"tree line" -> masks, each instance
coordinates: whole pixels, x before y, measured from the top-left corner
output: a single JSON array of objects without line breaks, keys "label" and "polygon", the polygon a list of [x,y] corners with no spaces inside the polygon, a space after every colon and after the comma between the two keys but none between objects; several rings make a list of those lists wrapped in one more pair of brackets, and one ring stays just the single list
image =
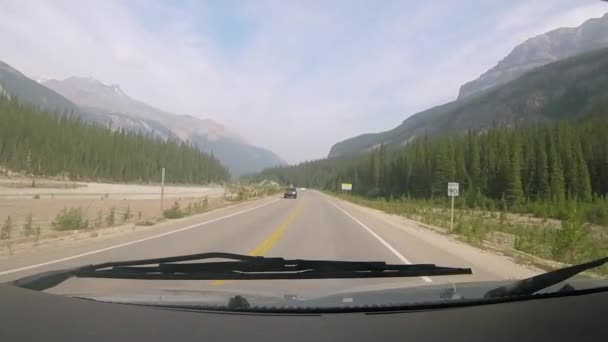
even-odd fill
[{"label": "tree line", "polygon": [[570,201],[588,203],[605,198],[608,192],[608,120],[601,118],[581,123],[564,121],[553,123],[505,127],[494,127],[484,131],[471,130],[462,135],[438,137],[422,137],[404,146],[381,146],[373,151],[364,154],[305,162],[295,166],[267,169],[255,177],[261,179],[273,179],[281,182],[336,191],[342,182],[353,183],[353,192],[359,195],[375,197],[404,197],[416,199],[446,198],[447,183],[454,181],[461,183],[461,194],[469,207],[487,206],[514,209],[533,203],[542,203],[552,206],[558,206]]},{"label": "tree line", "polygon": [[230,176],[228,170],[213,156],[200,151],[189,143],[173,140],[164,140],[153,135],[88,124],[69,113],[52,113],[0,96],[0,165],[17,172],[25,172],[32,175],[65,176],[75,180],[142,181],[140,182],[159,181],[162,166],[167,169],[166,181],[173,183],[205,183],[226,181]]}]

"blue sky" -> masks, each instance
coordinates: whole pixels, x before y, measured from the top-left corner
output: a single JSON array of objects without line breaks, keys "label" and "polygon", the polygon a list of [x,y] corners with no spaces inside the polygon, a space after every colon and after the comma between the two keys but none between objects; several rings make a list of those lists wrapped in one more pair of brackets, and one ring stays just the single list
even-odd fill
[{"label": "blue sky", "polygon": [[92,76],[106,83],[118,83],[127,94],[166,110],[216,120],[254,144],[269,148],[290,162],[323,157],[334,142],[359,134],[390,129],[415,112],[455,99],[460,85],[477,77],[509,53],[514,46],[533,36],[558,27],[577,26],[587,19],[600,16],[608,11],[608,3],[592,0],[382,1],[186,1],[128,1],[25,0],[21,1],[0,1],[0,40],[3,46],[0,58],[27,74],[62,79],[71,76]]}]

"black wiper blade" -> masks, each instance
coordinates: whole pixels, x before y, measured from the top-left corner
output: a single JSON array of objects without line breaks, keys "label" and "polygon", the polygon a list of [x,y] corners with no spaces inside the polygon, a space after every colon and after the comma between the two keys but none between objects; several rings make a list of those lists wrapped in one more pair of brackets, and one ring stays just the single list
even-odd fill
[{"label": "black wiper blade", "polygon": [[527,295],[531,295],[541,290],[559,283],[587,270],[601,266],[608,262],[608,257],[600,259],[551,271],[532,277],[514,282],[514,283],[496,288],[489,291],[483,296],[486,298],[494,298]]},{"label": "black wiper blade", "polygon": [[[273,279],[314,279],[400,277],[434,276],[472,274],[471,270],[467,268],[454,268],[437,266],[433,264],[395,265],[377,262],[311,260],[257,257],[226,253],[206,253],[175,258],[143,260],[125,263],[114,263],[95,265],[74,272],[75,277],[131,279],[207,280],[250,280]],[[215,258],[231,259],[239,261],[230,261],[195,263],[175,263],[179,261],[190,261]],[[152,263],[159,264],[155,266],[144,266]]]},{"label": "black wiper blade", "polygon": [[[19,280],[15,282],[17,286],[39,290],[48,285],[54,286],[70,277],[93,278],[132,279],[180,280],[246,280],[291,279],[324,279],[357,278],[409,277],[432,276],[461,275],[472,274],[471,268],[456,268],[437,266],[433,264],[388,264],[384,262],[311,260],[275,258],[243,255],[228,253],[203,253],[174,257],[104,263],[48,274],[51,280],[44,274]],[[206,259],[230,259],[234,261],[205,262],[195,263],[190,262]],[[187,261],[191,263],[179,263]]]}]

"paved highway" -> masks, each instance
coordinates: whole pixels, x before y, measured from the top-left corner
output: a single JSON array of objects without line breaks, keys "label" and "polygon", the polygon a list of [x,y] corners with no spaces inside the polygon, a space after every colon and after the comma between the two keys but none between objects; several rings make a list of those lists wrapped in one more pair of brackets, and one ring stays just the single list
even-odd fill
[{"label": "paved highway", "polygon": [[[414,233],[369,213],[367,209],[330,197],[319,192],[309,190],[301,192],[296,200],[273,197],[221,209],[160,227],[154,227],[104,239],[92,239],[81,243],[54,249],[44,248],[0,260],[0,282],[14,279],[38,272],[117,260],[152,258],[214,251],[291,258],[386,261],[392,263],[434,263],[444,266],[472,267],[475,275],[426,278],[322,280],[242,281],[156,281],[138,281],[81,279],[71,280],[51,291],[58,293],[111,294],[139,292],[143,288],[218,291],[243,291],[264,294],[294,294],[310,296],[351,288],[393,287],[448,282],[504,279],[513,277],[509,262],[473,249],[434,233]],[[440,245],[433,241],[444,241]]]}]

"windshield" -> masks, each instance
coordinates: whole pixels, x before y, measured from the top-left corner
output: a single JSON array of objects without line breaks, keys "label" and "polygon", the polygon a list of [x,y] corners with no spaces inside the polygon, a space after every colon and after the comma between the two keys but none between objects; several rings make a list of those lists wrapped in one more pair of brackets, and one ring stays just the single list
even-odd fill
[{"label": "windshield", "polygon": [[[251,306],[349,307],[485,299],[491,290],[554,270],[608,256],[608,46],[608,2],[565,1],[537,7],[520,0],[512,2],[452,2],[440,5],[424,2],[255,2],[114,2],[44,1],[34,4],[12,0],[0,3],[0,237],[0,284],[54,270],[78,269],[44,293],[109,301],[219,305],[246,300]],[[556,293],[607,286],[608,266],[600,263],[535,291]],[[136,270],[119,262],[193,255],[202,253],[231,253],[245,259],[179,260],[180,266],[154,260]],[[118,262],[100,272],[78,267]],[[505,297],[525,294],[501,290]]]}]

